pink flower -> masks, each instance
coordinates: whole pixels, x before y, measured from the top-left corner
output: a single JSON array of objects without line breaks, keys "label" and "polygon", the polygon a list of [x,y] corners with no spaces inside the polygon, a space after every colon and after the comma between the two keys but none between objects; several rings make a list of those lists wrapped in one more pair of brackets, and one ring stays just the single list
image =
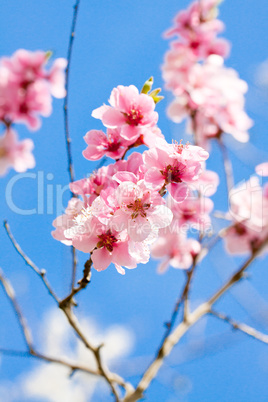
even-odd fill
[{"label": "pink flower", "polygon": [[67,239],[64,233],[65,231],[70,229],[75,226],[75,222],[74,218],[80,213],[84,205],[82,201],[77,198],[73,198],[68,202],[68,206],[65,211],[65,214],[58,217],[52,222],[52,225],[57,229],[51,232],[53,238],[57,240],[62,242],[63,244],[70,245],[73,243],[70,239]]},{"label": "pink flower", "polygon": [[104,166],[91,174],[89,178],[84,178],[69,184],[70,190],[75,194],[80,195],[84,198],[85,205],[91,205],[94,199],[100,195],[101,191],[105,189],[110,186],[116,187],[119,185],[114,181],[112,179],[113,175],[117,172],[117,165],[107,165],[109,166]]},{"label": "pink flower", "polygon": [[211,227],[211,220],[209,214],[213,209],[214,204],[209,198],[201,196],[195,195],[191,192],[184,201],[180,203],[174,202],[171,197],[167,202],[167,203],[172,212],[174,217],[173,224],[184,229],[188,229],[192,227],[196,229],[204,231],[208,231]]},{"label": "pink flower", "polygon": [[61,98],[65,97],[66,93],[65,86],[65,70],[67,66],[67,60],[63,58],[57,58],[54,62],[50,70],[47,74],[47,79],[49,83],[50,87],[51,94],[56,98]]},{"label": "pink flower", "polygon": [[187,80],[182,81],[174,90],[175,96],[178,96],[169,107],[168,113],[170,118],[176,122],[178,122],[188,114],[192,117],[190,130],[194,132],[199,145],[206,147],[209,139],[217,137],[223,132],[230,134],[237,140],[241,142],[247,142],[249,137],[247,131],[252,125],[252,121],[247,115],[244,110],[244,95],[247,90],[247,85],[243,80],[239,79],[237,73],[232,69],[228,69],[223,66],[223,59],[219,56],[215,55],[208,57],[204,65],[196,64],[191,67],[188,72]]},{"label": "pink flower", "polygon": [[217,173],[213,171],[207,170],[206,171],[205,164],[204,162],[202,166],[203,170],[199,177],[197,190],[199,191],[202,196],[208,197],[214,195],[217,190],[219,183],[219,177]]},{"label": "pink flower", "polygon": [[183,269],[187,269],[191,267],[194,258],[198,255],[201,250],[201,247],[199,242],[193,239],[187,239],[185,235],[181,232],[175,233],[170,232],[166,230],[161,230],[159,234],[160,236],[156,241],[151,247],[151,254],[153,258],[160,259],[164,260],[159,264],[158,269],[158,273],[164,273],[167,269],[169,265],[175,268]]},{"label": "pink flower", "polygon": [[6,122],[21,122],[26,123],[31,129],[37,129],[40,125],[39,115],[48,116],[51,114],[51,95],[58,97],[62,97],[66,94],[64,87],[66,60],[62,59],[57,59],[49,72],[44,69],[47,62],[48,58],[46,53],[41,51],[32,52],[20,49],[10,58],[2,58],[0,64],[0,119]]},{"label": "pink flower", "polygon": [[143,134],[146,128],[151,128],[156,125],[158,118],[158,114],[154,111],[155,105],[153,98],[146,94],[140,94],[137,88],[133,85],[126,87],[120,85],[112,91],[109,101],[111,106],[107,106],[105,105],[93,111],[92,116],[96,118],[101,119],[104,125],[109,128],[116,128],[120,129],[120,134],[124,139],[133,141],[137,140],[139,136]]},{"label": "pink flower", "polygon": [[232,254],[242,254],[251,252],[258,247],[263,240],[267,237],[268,233],[268,186],[266,185],[263,189],[260,187],[258,179],[256,177],[252,177],[249,181],[242,184],[230,192],[230,209],[229,214],[233,222],[233,226],[227,230],[227,234],[224,238],[227,251]]},{"label": "pink flower", "polygon": [[113,262],[120,273],[123,273],[122,265],[123,266],[130,269],[136,267],[137,263],[131,255],[129,251],[129,239],[125,231],[120,233],[114,230],[113,228],[103,224],[95,217],[90,217],[85,228],[88,229],[83,233],[75,233],[72,239],[72,243],[74,247],[86,253],[92,253],[92,259],[94,268],[98,271],[105,270]]},{"label": "pink flower", "polygon": [[148,238],[152,234],[157,233],[159,229],[168,226],[172,220],[172,213],[169,208],[163,205],[164,201],[158,192],[147,189],[143,181],[134,182],[136,181],[133,176],[133,181],[125,181],[120,184],[116,191],[116,195],[119,208],[115,211],[114,216],[111,221],[111,223],[116,229],[121,231],[127,229],[129,236],[133,241],[140,242]]},{"label": "pink flower", "polygon": [[94,199],[100,195],[102,191],[107,189],[109,187],[113,188],[117,188],[119,184],[114,178],[115,174],[120,171],[124,171],[131,172],[139,178],[139,180],[144,177],[143,170],[143,162],[142,155],[136,152],[134,152],[129,156],[127,160],[121,160],[112,165],[105,166],[92,173],[90,177],[83,179],[70,183],[70,187],[71,191],[75,194],[81,195],[85,201],[85,205],[91,205]]},{"label": "pink flower", "polygon": [[32,140],[26,139],[22,141],[18,141],[18,137],[16,132],[12,129],[8,129],[0,139],[0,175],[4,175],[8,169],[12,167],[18,172],[25,172],[29,168],[33,168],[35,165],[35,160],[33,154],[31,152],[34,146]]},{"label": "pink flower", "polygon": [[84,139],[88,146],[83,152],[83,156],[87,159],[92,160],[97,160],[101,158],[105,155],[113,159],[120,159],[125,152],[130,142],[122,138],[118,129],[107,129],[107,137],[103,132],[99,130],[91,130],[85,135]]},{"label": "pink flower", "polygon": [[174,200],[181,203],[187,196],[188,192],[188,184],[197,181],[202,171],[201,163],[208,158],[209,154],[201,148],[196,146],[177,144],[178,143],[170,144],[163,143],[161,148],[153,148],[144,152],[144,164],[148,170],[145,174],[145,183],[151,188],[159,190],[167,188]]},{"label": "pink flower", "polygon": [[211,54],[218,54],[223,56],[227,56],[229,49],[229,43],[225,40],[216,38],[216,35],[224,29],[224,24],[219,20],[215,19],[216,13],[217,13],[216,6],[217,6],[216,1],[203,1],[201,2],[193,2],[188,9],[180,12],[175,18],[175,26],[168,31],[165,35],[168,38],[176,35],[180,36],[182,41],[193,53],[198,58],[205,58]]}]

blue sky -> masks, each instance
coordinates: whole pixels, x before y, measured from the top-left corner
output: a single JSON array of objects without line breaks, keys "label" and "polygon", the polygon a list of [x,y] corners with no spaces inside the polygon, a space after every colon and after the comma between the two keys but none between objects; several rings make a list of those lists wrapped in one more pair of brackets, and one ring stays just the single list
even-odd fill
[{"label": "blue sky", "polygon": [[[154,75],[156,86],[163,86],[160,67],[169,43],[162,38],[162,33],[169,27],[175,14],[190,2],[151,0],[133,2],[129,0],[103,1],[81,1],[70,76],[70,128],[76,179],[84,177],[97,165],[84,159],[81,153],[85,146],[83,137],[90,128],[102,129],[101,123],[91,117],[91,111],[107,101],[113,86],[133,84],[140,88],[149,76]],[[146,394],[149,402],[200,401],[267,401],[268,349],[263,344],[231,331],[228,326],[210,317],[194,327],[168,361],[178,376],[192,385],[173,391],[171,376],[163,370],[162,375],[168,377],[165,385],[156,380]],[[24,250],[41,267],[46,269],[50,280],[59,294],[63,297],[69,289],[71,260],[70,250],[51,238],[52,221],[57,215],[56,189],[68,185],[67,163],[64,138],[62,100],[54,100],[51,118],[44,119],[40,131],[29,134],[23,126],[16,127],[22,138],[31,137],[35,144],[36,168],[30,171],[31,175],[17,181],[13,189],[13,199],[16,206],[27,211],[37,207],[38,194],[44,193],[44,209],[39,205],[39,213],[24,215],[13,212],[5,197],[7,185],[15,174],[12,170],[0,183],[2,195],[0,202],[1,220],[8,219],[13,232]],[[183,272],[171,269],[163,276],[157,275],[155,260],[146,265],[127,272],[124,278],[112,267],[101,273],[93,272],[92,284],[79,297],[81,314],[93,317],[102,329],[114,323],[125,324],[135,333],[136,341],[135,356],[148,356],[144,364],[145,369],[162,337],[164,323],[168,318],[184,279]],[[251,146],[242,146],[229,139],[236,183],[252,174],[255,163],[264,161],[267,156],[267,90],[256,87],[254,80],[255,68],[268,57],[267,50],[268,34],[267,23],[268,3],[264,0],[257,1],[227,0],[220,6],[220,18],[227,24],[224,36],[232,42],[232,52],[225,65],[237,69],[241,77],[248,82],[247,111],[255,123],[251,131]],[[44,2],[29,0],[3,0],[0,5],[0,55],[11,55],[17,48],[52,50],[54,57],[66,57],[74,1],[67,0],[48,0]],[[3,230],[0,229],[1,247],[0,264],[16,289],[20,303],[36,336],[44,313],[53,304],[39,282],[15,253]],[[219,303],[219,309],[268,333],[268,308],[263,299],[267,298],[267,259],[254,264],[251,278]],[[235,267],[242,259],[225,258],[220,244],[208,258],[203,261],[196,276],[192,294],[193,305],[205,299]],[[0,333],[0,347],[23,349],[24,345],[8,303],[0,291],[1,320]],[[20,373],[36,365],[34,361],[12,357],[2,357],[0,367],[0,382],[6,380],[14,381]],[[158,106],[159,126],[170,142],[173,137],[178,140],[183,136],[184,124],[177,126],[168,120],[165,111],[172,96],[165,91],[165,98]],[[217,171],[223,179],[221,158],[217,148],[213,147],[208,167]],[[217,210],[226,208],[225,187],[223,183],[214,199]],[[199,352],[191,353],[188,343],[196,340],[204,342]],[[79,253],[80,273],[86,256]],[[131,379],[137,382],[141,367]],[[261,154],[254,153],[254,149],[261,149]],[[64,199],[66,206],[68,197],[67,190]],[[48,206],[47,198],[54,203]]]}]

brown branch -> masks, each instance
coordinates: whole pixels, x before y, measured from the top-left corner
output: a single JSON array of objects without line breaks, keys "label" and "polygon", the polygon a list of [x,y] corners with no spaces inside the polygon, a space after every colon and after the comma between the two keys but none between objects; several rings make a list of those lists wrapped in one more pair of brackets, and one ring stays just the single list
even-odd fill
[{"label": "brown branch", "polygon": [[9,281],[5,278],[1,269],[0,267],[0,282],[6,295],[10,302],[14,311],[16,316],[17,316],[20,327],[24,340],[29,351],[30,354],[34,351],[31,333],[26,321],[22,313],[19,305],[17,301],[15,296],[15,292],[12,286]]},{"label": "brown branch", "polygon": [[[49,292],[65,315],[69,323],[78,337],[84,344],[94,355],[99,368],[98,375],[102,376],[106,380],[112,391],[117,401],[119,401],[119,397],[113,383],[116,383],[121,386],[124,387],[127,392],[132,392],[133,388],[130,384],[125,382],[120,376],[105,369],[100,357],[100,349],[102,345],[96,347],[91,344],[86,337],[83,332],[76,317],[71,308],[74,303],[73,300],[73,296],[86,287],[90,280],[90,275],[92,263],[91,257],[85,264],[85,268],[83,272],[84,274],[77,287],[73,289],[69,295],[64,299],[60,300],[53,291],[45,276],[45,270],[40,270],[23,251],[13,236],[7,221],[5,221],[4,224],[5,229],[13,245],[16,250],[26,263],[27,265],[31,267],[36,274],[40,277]],[[33,349],[32,344],[27,343],[30,354],[36,357],[41,355]],[[21,330],[26,329],[27,333],[27,327],[21,327]],[[31,345],[31,348],[28,346]]]},{"label": "brown branch", "polygon": [[254,260],[263,250],[268,245],[268,237],[263,240],[263,241],[258,248],[253,251],[252,254],[238,270],[232,275],[230,279],[221,286],[209,300],[203,303],[198,307],[184,319],[166,339],[165,338],[160,348],[156,357],[143,375],[138,385],[133,393],[126,396],[123,401],[126,402],[134,402],[142,398],[144,392],[149,386],[152,380],[154,379],[163,363],[165,358],[169,355],[173,348],[192,325],[196,323],[202,317],[210,312],[213,305],[227,290],[242,279],[245,271]]},{"label": "brown branch", "polygon": [[268,335],[262,333],[258,331],[254,328],[243,323],[238,322],[234,320],[230,317],[221,313],[211,310],[210,313],[214,316],[229,324],[234,330],[238,330],[264,343],[268,344]]},{"label": "brown branch", "polygon": [[74,306],[75,302],[73,301],[73,297],[83,289],[85,289],[90,282],[91,278],[91,269],[92,263],[91,254],[89,260],[87,260],[84,266],[83,275],[82,279],[79,280],[78,283],[79,286],[75,287],[72,287],[72,289],[69,295],[59,302],[59,306],[62,310],[66,307],[70,307],[73,303]]},{"label": "brown branch", "polygon": [[[76,5],[75,3],[74,9],[70,35],[69,42],[67,57],[67,65],[65,75],[65,84],[66,94],[64,100],[64,119],[65,133],[66,145],[68,161],[68,167],[70,182],[73,182],[75,179],[74,172],[74,168],[72,159],[71,142],[69,127],[68,105],[69,97],[69,77],[73,45],[75,35],[75,31],[78,13],[80,2],[80,0],[76,0]],[[72,193],[72,194],[73,198],[74,197],[78,196]]]},{"label": "brown branch", "polygon": [[[71,183],[74,182],[75,178],[74,168],[72,154],[70,133],[69,126],[68,104],[69,98],[69,77],[73,46],[74,39],[77,19],[80,4],[80,0],[77,0],[74,9],[70,35],[69,42],[67,57],[67,65],[65,73],[65,84],[66,94],[64,100],[64,108],[63,106],[64,114],[64,121],[65,135],[66,145],[68,164],[68,169],[70,181]],[[76,249],[71,245],[72,261],[72,267],[73,265],[72,271],[71,288],[72,290],[75,285],[77,265],[77,256]],[[71,192],[71,197],[77,197],[77,194]]]},{"label": "brown branch", "polygon": [[47,362],[56,363],[69,367],[72,372],[78,370],[91,374],[103,377],[111,388],[117,402],[119,401],[119,396],[114,384],[115,383],[125,388],[127,392],[133,391],[133,387],[122,379],[119,375],[112,373],[107,369],[105,369],[100,355],[100,350],[103,345],[96,347],[91,345],[83,333],[75,316],[71,311],[70,306],[61,308],[68,320],[70,324],[75,331],[77,335],[84,344],[94,355],[99,369],[95,371],[87,367],[58,358],[51,357],[40,353],[34,348],[30,330],[28,326],[25,318],[22,313],[19,305],[16,299],[14,290],[9,281],[5,278],[0,268],[0,282],[6,295],[10,302],[18,320],[22,334],[28,350],[27,352],[22,352],[5,349],[0,349],[0,352],[7,354],[28,356],[32,356],[39,359]]},{"label": "brown branch", "polygon": [[168,322],[165,323],[166,328],[167,328],[165,332],[162,340],[161,345],[167,337],[171,332],[174,326],[180,307],[183,302],[185,302],[186,297],[188,297],[188,293],[190,288],[190,283],[192,279],[193,275],[195,269],[197,264],[196,263],[197,259],[196,257],[192,266],[186,273],[187,277],[186,282],[181,294],[176,303],[172,313],[171,318]]}]

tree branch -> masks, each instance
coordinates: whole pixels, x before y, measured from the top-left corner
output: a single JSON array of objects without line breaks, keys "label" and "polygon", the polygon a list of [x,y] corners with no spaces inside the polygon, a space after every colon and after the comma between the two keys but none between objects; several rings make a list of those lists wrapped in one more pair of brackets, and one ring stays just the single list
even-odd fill
[{"label": "tree branch", "polygon": [[32,353],[34,351],[32,338],[30,330],[24,317],[22,313],[19,305],[17,301],[15,296],[15,292],[12,286],[9,281],[5,278],[1,269],[0,267],[0,282],[6,295],[10,302],[14,311],[16,316],[17,316],[21,331],[25,342],[28,349],[29,353]]},{"label": "tree branch", "polygon": [[165,358],[169,355],[173,348],[192,325],[196,323],[202,317],[210,312],[213,305],[227,290],[243,278],[244,272],[253,261],[263,250],[268,245],[268,237],[266,237],[257,249],[254,250],[249,258],[245,262],[231,277],[228,281],[224,283],[221,287],[208,301],[203,303],[198,307],[183,320],[167,338],[165,338],[158,352],[157,356],[145,372],[134,392],[124,398],[123,402],[134,402],[142,398],[144,392],[149,386],[152,380],[154,379],[163,363]]},{"label": "tree branch", "polygon": [[[79,8],[80,0],[77,0],[74,9],[70,35],[69,42],[67,57],[67,65],[65,75],[65,84],[66,94],[64,100],[64,108],[63,106],[64,114],[64,121],[65,135],[66,145],[68,164],[68,169],[70,181],[71,183],[75,181],[75,177],[72,154],[70,133],[69,126],[68,104],[69,98],[69,77],[73,46],[76,25]],[[71,288],[72,290],[75,285],[77,265],[77,256],[76,249],[71,245],[72,261],[72,267],[73,265],[72,271]],[[77,197],[77,194],[71,193],[71,197]]]},{"label": "tree branch", "polygon": [[[75,179],[74,173],[74,169],[72,157],[71,145],[71,141],[69,129],[68,103],[69,99],[69,77],[71,61],[72,56],[73,44],[75,35],[75,31],[80,2],[80,0],[77,0],[74,9],[70,35],[69,42],[67,57],[67,65],[65,75],[65,84],[66,94],[64,100],[64,119],[65,133],[66,145],[68,161],[68,167],[70,182],[73,182]],[[78,196],[72,193],[73,198]]]},{"label": "tree branch", "polygon": [[233,329],[238,330],[264,343],[268,344],[268,335],[264,334],[249,326],[243,323],[240,323],[225,315],[221,313],[211,310],[210,313],[211,314],[216,317],[229,324]]}]

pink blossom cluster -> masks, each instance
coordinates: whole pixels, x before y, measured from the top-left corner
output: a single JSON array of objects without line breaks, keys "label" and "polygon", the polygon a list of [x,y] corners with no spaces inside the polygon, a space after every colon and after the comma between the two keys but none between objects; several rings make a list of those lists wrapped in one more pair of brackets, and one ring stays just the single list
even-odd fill
[{"label": "pink blossom cluster", "polygon": [[[71,191],[82,198],[72,198],[64,214],[56,219],[53,224],[56,229],[52,234],[54,238],[66,244],[72,245],[79,250],[91,254],[94,268],[99,271],[105,270],[112,262],[120,273],[124,273],[123,267],[131,269],[136,267],[138,263],[146,263],[150,257],[149,245],[155,242],[161,233],[172,224],[175,216],[181,223],[186,216],[200,228],[209,222],[208,214],[213,206],[208,202],[203,210],[196,199],[191,204],[190,195],[214,180],[216,177],[204,174],[204,162],[209,156],[208,152],[198,146],[186,145],[175,143],[168,144],[156,125],[158,116],[154,109],[154,102],[150,94],[141,93],[133,86],[126,87],[120,86],[113,90],[110,100],[111,106],[103,106],[93,112],[94,117],[99,117],[108,128],[107,137],[103,132],[92,130],[85,136],[90,145],[82,154],[89,159],[99,159],[105,154],[117,159],[114,164],[101,167],[88,178],[82,179],[70,184]],[[118,144],[124,141],[144,143],[146,138],[151,138],[146,142],[149,149],[142,154],[134,152],[125,160],[125,152],[132,147],[127,144],[123,152]],[[114,133],[117,137],[116,145],[113,149],[109,140]],[[169,191],[169,199],[163,197]],[[182,205],[182,211],[178,205]]]},{"label": "pink blossom cluster", "polygon": [[[253,176],[248,181],[241,184],[235,188],[230,192],[230,209],[229,214],[232,223],[228,229],[224,238],[227,251],[232,254],[241,254],[250,253],[256,249],[258,249],[263,241],[268,238],[268,183],[261,187],[258,177]],[[260,165],[258,170],[260,171],[262,165]],[[264,167],[268,166],[266,163]]]},{"label": "pink blossom cluster", "polygon": [[32,139],[25,139],[19,142],[17,134],[12,128],[8,128],[5,132],[0,138],[0,176],[5,175],[9,168],[14,168],[18,172],[25,172],[29,168],[33,168],[35,165],[35,160],[33,155],[31,151],[34,147]]},{"label": "pink blossom cluster", "polygon": [[169,195],[167,203],[173,214],[173,219],[170,225],[166,228],[160,229],[158,238],[151,246],[151,253],[152,257],[162,260],[157,271],[161,273],[165,272],[169,265],[175,268],[186,269],[190,268],[194,260],[199,254],[201,250],[201,245],[199,241],[191,236],[197,231],[204,234],[210,233],[211,229],[211,220],[209,215],[212,211],[214,206],[212,200],[208,197],[212,195],[216,192],[219,181],[218,175],[212,171],[204,170],[199,180],[199,187],[195,187],[190,190],[187,198],[181,203],[175,202]]},{"label": "pink blossom cluster", "polygon": [[217,34],[225,27],[222,22],[215,18],[217,1],[204,0],[199,2],[195,2],[186,10],[179,13],[175,19],[175,26],[167,32],[166,37],[178,35],[179,39],[171,42],[171,49],[166,53],[165,60],[162,70],[166,88],[172,91],[175,97],[168,109],[168,115],[175,122],[181,122],[185,117],[190,117],[189,131],[194,133],[196,143],[207,148],[210,138],[218,138],[224,132],[232,135],[237,140],[245,143],[248,139],[248,129],[252,126],[252,122],[244,110],[244,95],[247,90],[247,84],[239,78],[235,70],[224,67],[224,58],[228,55],[229,46],[225,40],[217,38]]},{"label": "pink blossom cluster", "polygon": [[49,58],[49,54],[42,51],[33,52],[21,49],[13,54],[10,58],[4,57],[0,60],[0,121],[5,125],[7,129],[5,133],[0,139],[0,158],[1,170],[0,174],[4,174],[10,166],[19,171],[23,171],[34,166],[34,160],[31,151],[33,147],[32,141],[28,139],[18,143],[17,136],[14,131],[9,129],[13,123],[25,123],[30,129],[35,130],[39,128],[41,123],[39,116],[50,116],[52,109],[52,96],[59,98],[65,97],[65,76],[66,60],[61,58],[55,60],[52,66],[49,70],[45,68]]},{"label": "pink blossom cluster", "polygon": [[132,85],[127,87],[121,85],[113,89],[109,100],[110,106],[104,105],[96,109],[92,112],[92,116],[98,119],[102,120],[103,125],[107,128],[107,134],[100,130],[90,130],[84,138],[88,146],[82,155],[87,159],[92,160],[100,159],[104,155],[114,159],[120,159],[128,149],[144,144],[149,147],[153,146],[157,138],[165,138],[157,126],[158,114],[155,110],[155,103],[153,97],[144,93],[139,93],[138,89]]}]

